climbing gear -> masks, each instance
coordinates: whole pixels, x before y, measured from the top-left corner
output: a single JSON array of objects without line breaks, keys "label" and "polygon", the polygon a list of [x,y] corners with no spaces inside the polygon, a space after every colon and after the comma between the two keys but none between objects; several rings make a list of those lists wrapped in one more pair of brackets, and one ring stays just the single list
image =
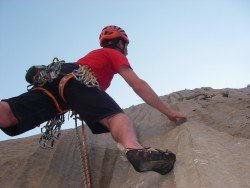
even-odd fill
[{"label": "climbing gear", "polygon": [[[40,84],[45,82],[46,81],[42,78],[44,77],[43,73],[45,72],[46,66],[44,65],[36,65],[31,67],[26,71],[26,73],[25,78],[27,82],[31,84],[32,85],[40,85]],[[38,78],[39,76],[39,80]]]},{"label": "climbing gear", "polygon": [[[60,113],[65,113],[65,111],[61,110],[56,99],[55,98],[49,91],[41,87],[48,82],[51,82],[59,76],[60,74],[63,75],[60,71],[62,66],[65,62],[64,60],[59,60],[59,59],[55,57],[52,61],[52,63],[47,66],[43,65],[31,66],[33,67],[29,68],[27,72],[25,77],[27,82],[31,84],[32,85],[27,86],[27,90],[33,89],[40,90],[44,92],[52,99]],[[73,72],[63,76],[58,85],[58,90],[60,95],[64,101],[65,103],[66,101],[64,97],[64,89],[67,82],[73,78],[74,78],[81,83],[88,87],[98,87],[99,89],[99,85],[96,78],[89,67],[85,65],[86,66],[79,66],[79,68],[75,70],[73,70]]]},{"label": "climbing gear", "polygon": [[[78,143],[79,141],[79,148],[78,148],[81,155],[80,156],[82,164],[83,174],[85,186],[86,188],[90,188],[92,187],[91,178],[90,167],[88,155],[87,140],[84,128],[84,124],[78,114],[72,111],[71,118],[72,116],[75,121],[75,127]],[[41,128],[42,135],[40,138],[39,143],[41,148],[46,149],[52,149],[54,145],[55,140],[59,139],[61,134],[61,127],[65,120],[64,114],[60,114],[53,118],[49,121],[47,123],[43,128]],[[77,120],[81,120],[82,126],[82,139],[78,130]]]},{"label": "climbing gear", "polygon": [[58,90],[60,95],[64,102],[66,102],[65,98],[64,97],[64,89],[67,82],[73,78],[74,78],[74,76],[71,72],[70,74],[68,74],[61,79],[58,86]]},{"label": "climbing gear", "polygon": [[[87,188],[91,188],[92,186],[91,180],[91,176],[89,160],[88,155],[87,140],[86,133],[85,135],[84,123],[83,121],[77,113],[73,112],[72,113],[71,117],[74,116],[73,118],[75,121],[75,128],[78,141],[79,145],[78,144],[81,155],[80,155],[82,163],[83,175],[85,177],[84,181],[85,183],[85,187]],[[80,135],[77,124],[77,120],[80,120],[82,124],[82,138],[81,140]]]},{"label": "climbing gear", "polygon": [[43,92],[49,96],[52,100],[53,101],[56,108],[59,112],[59,114],[62,114],[67,112],[69,110],[63,110],[61,109],[59,104],[56,99],[51,92],[44,88],[40,87],[36,87],[32,89],[35,90],[39,90]]},{"label": "climbing gear", "polygon": [[62,78],[58,86],[59,93],[63,100],[66,102],[64,95],[64,88],[67,82],[73,78],[74,78],[82,84],[83,84],[88,87],[95,87],[99,88],[99,84],[96,79],[96,78],[93,73],[92,73],[90,68],[87,66],[79,66],[79,68],[75,70],[71,73],[70,73]]},{"label": "climbing gear", "polygon": [[121,28],[117,26],[113,25],[109,25],[109,26],[104,27],[99,37],[100,45],[101,46],[103,47],[103,42],[106,40],[110,40],[118,38],[122,38],[126,43],[129,43],[129,40],[127,35],[125,31]]},{"label": "climbing gear", "polygon": [[176,158],[175,154],[169,151],[168,150],[164,151],[157,149],[147,148],[143,148],[145,149],[128,149],[126,153],[126,156],[129,161],[132,165],[136,171],[140,172],[153,171],[157,172],[163,175],[168,173],[169,172],[173,169]]},{"label": "climbing gear", "polygon": [[53,80],[59,76],[62,64],[66,62],[63,60],[60,61],[59,59],[55,57],[52,61],[52,63],[47,66],[43,65],[38,65],[30,67],[27,71],[25,77],[26,81],[32,85],[33,86],[42,86],[46,83],[48,82],[52,82]]},{"label": "climbing gear", "polygon": [[86,66],[79,66],[79,69],[73,71],[72,73],[74,76],[76,80],[85,85],[88,87],[99,87],[99,85],[94,74],[91,71],[90,67]]},{"label": "climbing gear", "polygon": [[60,132],[62,124],[63,124],[65,120],[64,115],[58,115],[56,116],[47,122],[45,126],[41,128],[42,135],[39,140],[39,145],[40,143],[41,148],[45,149],[49,148],[53,148],[54,144],[54,141],[57,139],[59,139],[61,132]]},{"label": "climbing gear", "polygon": [[[62,73],[61,74],[61,70],[62,64],[66,62],[63,60],[60,61],[58,58],[54,58],[51,64],[47,66],[43,65],[39,66],[32,66],[27,72],[25,77],[27,82],[31,84],[27,89],[31,86],[33,90],[39,90],[43,92],[52,99],[57,110],[58,110],[58,114],[53,118],[48,121],[45,126],[41,128],[42,135],[39,140],[40,147],[44,149],[53,148],[55,140],[59,139],[61,132],[61,127],[65,120],[64,114],[69,110],[62,110],[57,100],[50,91],[41,86],[43,86],[48,82],[53,82],[54,79],[58,78],[59,74],[63,76],[58,85],[58,90],[61,97],[66,102],[63,94],[65,85],[70,79],[74,78],[82,84],[86,85],[88,87],[100,87],[95,77],[88,66],[80,66],[79,69],[73,71],[73,72],[66,75]],[[74,115],[77,136],[78,138],[82,161],[84,181],[87,188],[91,188],[91,180],[89,163],[88,156],[88,151],[86,141],[86,136],[84,131],[83,122],[82,123],[82,139],[80,138],[80,134],[78,133],[77,124],[77,119],[80,119],[76,113],[72,113],[72,117]]]}]

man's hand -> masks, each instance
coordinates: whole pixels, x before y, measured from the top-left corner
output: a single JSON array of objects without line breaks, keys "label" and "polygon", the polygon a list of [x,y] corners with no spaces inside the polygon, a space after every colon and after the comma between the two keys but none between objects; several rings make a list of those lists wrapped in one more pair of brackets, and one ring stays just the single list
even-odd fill
[{"label": "man's hand", "polygon": [[169,119],[170,120],[174,122],[179,121],[186,121],[186,116],[182,113],[178,111],[171,110],[170,114],[169,112],[167,116]]}]

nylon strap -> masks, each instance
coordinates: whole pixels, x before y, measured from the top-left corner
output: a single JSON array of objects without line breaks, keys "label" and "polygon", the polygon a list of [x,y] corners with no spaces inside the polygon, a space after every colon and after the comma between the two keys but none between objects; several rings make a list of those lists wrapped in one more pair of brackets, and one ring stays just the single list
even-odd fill
[{"label": "nylon strap", "polygon": [[74,76],[71,72],[70,74],[68,74],[61,79],[58,85],[58,90],[60,95],[64,102],[66,102],[65,98],[64,97],[64,89],[66,84],[70,79],[74,78]]},{"label": "nylon strap", "polygon": [[60,113],[61,114],[65,113],[69,110],[62,110],[59,105],[59,104],[56,99],[53,95],[52,93],[45,89],[41,87],[37,87],[32,90],[38,90],[42,91],[50,97],[54,103],[56,108]]}]

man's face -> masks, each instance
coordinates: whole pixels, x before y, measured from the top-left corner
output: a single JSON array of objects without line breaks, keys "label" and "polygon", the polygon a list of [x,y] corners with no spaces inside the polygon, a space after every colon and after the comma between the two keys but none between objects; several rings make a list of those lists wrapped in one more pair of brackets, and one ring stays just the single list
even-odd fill
[{"label": "man's face", "polygon": [[124,43],[121,39],[118,44],[118,47],[121,49],[123,49],[123,53],[126,57],[128,53],[127,46],[128,48],[128,43]]},{"label": "man's face", "polygon": [[128,44],[127,42],[124,46],[124,54],[126,57],[128,53],[127,46],[128,48]]}]

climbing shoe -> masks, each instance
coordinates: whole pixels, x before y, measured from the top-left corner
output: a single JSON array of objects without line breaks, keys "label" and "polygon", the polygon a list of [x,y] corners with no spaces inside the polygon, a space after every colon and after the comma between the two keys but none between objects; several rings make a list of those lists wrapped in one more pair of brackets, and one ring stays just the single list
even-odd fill
[{"label": "climbing shoe", "polygon": [[129,162],[131,163],[135,170],[139,172],[154,171],[163,175],[167,174],[169,172],[173,169],[176,158],[175,154],[167,150],[165,151],[160,150],[158,149],[147,148],[143,149],[127,149],[126,156]]}]

